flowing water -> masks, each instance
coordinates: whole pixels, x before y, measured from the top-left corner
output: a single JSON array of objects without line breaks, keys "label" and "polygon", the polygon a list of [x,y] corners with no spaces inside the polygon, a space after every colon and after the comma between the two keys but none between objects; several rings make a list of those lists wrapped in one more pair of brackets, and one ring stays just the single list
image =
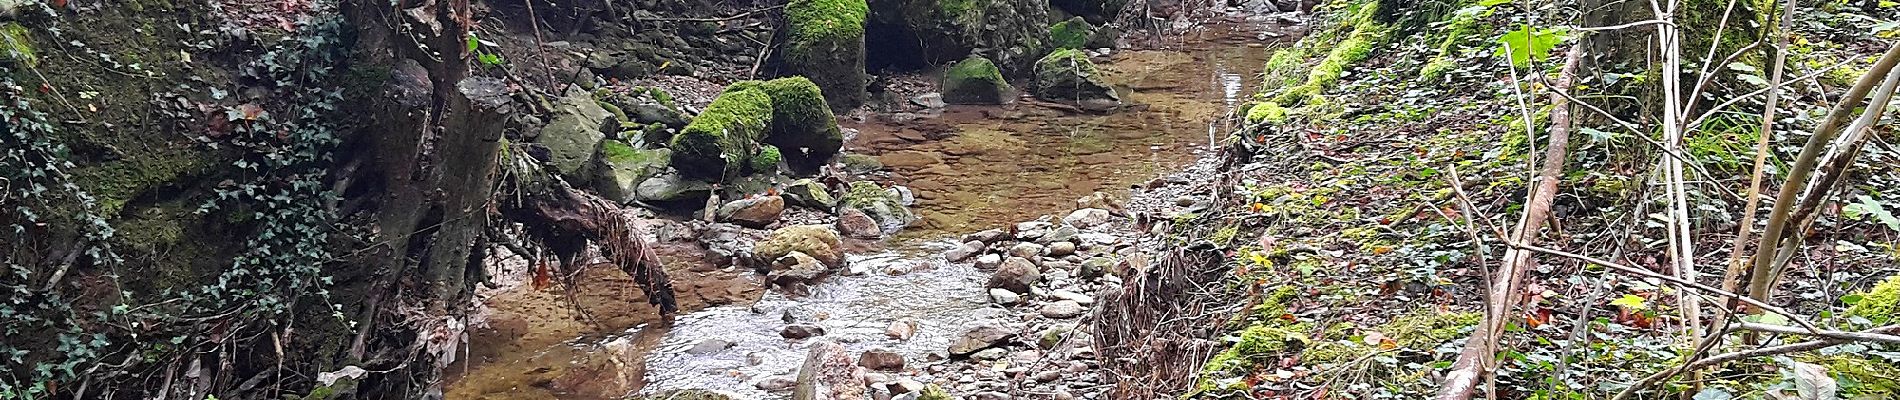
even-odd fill
[{"label": "flowing water", "polygon": [[[691,250],[664,254],[686,310],[669,327],[650,322],[651,311],[626,279],[604,270],[584,276],[576,297],[601,323],[588,325],[562,304],[559,290],[514,289],[488,297],[490,327],[472,332],[470,362],[452,367],[449,399],[622,399],[626,393],[678,389],[715,389],[750,399],[784,397],[754,388],[761,379],[795,376],[809,342],[779,337],[788,319],[825,327],[826,339],[844,343],[853,353],[872,348],[893,349],[917,365],[938,354],[969,324],[1016,318],[1011,312],[988,305],[983,284],[988,275],[965,264],[946,263],[940,254],[955,245],[951,236],[1070,210],[1076,199],[1098,191],[1114,194],[1194,160],[1222,133],[1230,130],[1227,117],[1257,89],[1251,87],[1270,52],[1259,34],[1270,26],[1218,26],[1164,50],[1117,50],[1101,68],[1131,108],[1107,115],[1078,114],[1028,103],[1000,106],[958,106],[923,114],[881,115],[845,125],[861,133],[848,144],[850,152],[875,155],[893,171],[893,180],[913,188],[923,222],[880,250],[849,256],[854,274],[829,278],[801,297],[760,290],[759,279],[747,272],[694,262]],[[898,321],[916,322],[916,336],[903,341],[886,338],[885,328]]]}]

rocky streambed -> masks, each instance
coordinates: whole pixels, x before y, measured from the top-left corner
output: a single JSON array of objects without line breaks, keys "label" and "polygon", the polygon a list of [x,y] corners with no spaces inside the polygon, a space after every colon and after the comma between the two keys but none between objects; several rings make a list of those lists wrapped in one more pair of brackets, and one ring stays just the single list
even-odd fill
[{"label": "rocky streambed", "polygon": [[[845,237],[834,246],[845,254],[838,272],[782,289],[765,289],[786,277],[780,272],[767,276],[717,261],[727,249],[772,240],[771,232],[696,222],[648,221],[679,291],[683,313],[670,324],[657,322],[627,278],[603,270],[579,275],[571,302],[557,287],[539,290],[525,284],[489,292],[487,327],[472,337],[469,361],[454,367],[448,398],[609,398],[707,390],[738,398],[920,398],[931,385],[962,398],[1101,398],[1105,388],[1085,322],[1100,290],[1118,286],[1117,270],[1142,251],[1141,239],[1117,203],[1132,188],[1201,158],[1219,133],[1229,131],[1225,117],[1254,90],[1247,86],[1268,56],[1261,32],[1274,29],[1259,21],[1235,21],[1164,49],[1095,51],[1108,78],[1131,107],[1104,115],[1025,102],[1000,106],[917,105],[861,117],[844,125],[858,132],[846,150],[875,159],[874,178],[907,187],[921,220],[896,239],[865,241]],[[790,226],[808,218],[789,211],[775,226]],[[586,318],[568,303],[589,311]]]}]

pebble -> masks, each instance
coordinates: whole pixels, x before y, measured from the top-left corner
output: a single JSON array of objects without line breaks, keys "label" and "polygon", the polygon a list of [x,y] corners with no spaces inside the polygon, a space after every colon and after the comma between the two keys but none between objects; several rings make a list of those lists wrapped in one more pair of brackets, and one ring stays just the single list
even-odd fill
[{"label": "pebble", "polygon": [[1066,290],[1057,290],[1050,293],[1050,297],[1062,300],[1068,300],[1073,301],[1081,305],[1092,305],[1095,301],[1093,297],[1086,295]]},{"label": "pebble", "polygon": [[782,337],[789,339],[803,339],[812,337],[825,335],[825,329],[820,326],[808,324],[793,324],[783,328],[780,333]]},{"label": "pebble", "polygon": [[1184,196],[1186,195],[1175,198],[1175,205],[1185,207],[1194,205],[1198,201],[1191,196]]},{"label": "pebble", "polygon": [[1039,382],[1049,382],[1057,380],[1061,378],[1061,371],[1055,370],[1045,370],[1034,375],[1034,379]]},{"label": "pebble", "polygon": [[706,355],[716,353],[724,350],[733,346],[733,342],[717,339],[709,339],[699,343],[687,350],[687,354],[700,355]]},{"label": "pebble", "polygon": [[1059,257],[1071,255],[1076,252],[1076,246],[1073,242],[1064,241],[1060,242],[1055,242],[1048,246],[1047,251],[1049,256]]},{"label": "pebble", "polygon": [[[902,370],[905,364],[905,360],[904,356],[890,349],[877,348],[868,350],[861,354],[857,365],[874,370]],[[873,382],[888,381],[888,377],[881,380],[869,380]]]},{"label": "pebble", "polygon": [[1044,246],[1035,243],[1023,242],[1012,247],[1007,251],[1010,256],[1028,259],[1033,259],[1041,255],[1044,251]]}]

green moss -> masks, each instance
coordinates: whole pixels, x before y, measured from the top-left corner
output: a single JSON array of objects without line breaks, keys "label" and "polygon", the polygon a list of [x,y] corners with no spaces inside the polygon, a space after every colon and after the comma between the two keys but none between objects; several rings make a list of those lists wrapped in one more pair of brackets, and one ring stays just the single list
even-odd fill
[{"label": "green moss", "polygon": [[973,55],[952,66],[946,73],[946,80],[960,82],[979,81],[1006,87],[1007,82],[995,64],[986,58],[977,55]]},{"label": "green moss", "polygon": [[736,176],[741,166],[756,153],[759,138],[764,136],[774,112],[772,98],[761,89],[758,82],[749,81],[732,84],[684,129],[672,138],[669,147],[674,151],[671,162],[682,174],[689,177],[720,180]]},{"label": "green moss", "polygon": [[974,54],[953,65],[946,71],[942,86],[945,101],[955,104],[999,104],[1008,100],[1012,89],[996,65],[989,59]]},{"label": "green moss", "polygon": [[759,87],[770,97],[772,104],[771,114],[772,118],[770,134],[763,140],[784,150],[793,151],[801,150],[794,159],[813,167],[828,160],[842,148],[843,136],[819,86],[805,77],[788,77],[764,82]]},{"label": "green moss", "polygon": [[1078,16],[1051,26],[1049,30],[1053,45],[1060,49],[1080,49],[1086,46],[1094,32],[1095,28],[1082,18]]},{"label": "green moss", "polygon": [[30,32],[23,26],[18,23],[10,22],[0,26],[0,50],[4,50],[5,56],[13,63],[31,68],[38,66],[38,58],[31,42]]},{"label": "green moss", "polygon": [[795,0],[788,3],[785,8],[785,14],[790,24],[792,35],[789,40],[794,43],[805,42],[849,40],[862,40],[864,33],[864,22],[868,13],[868,6],[864,0]]},{"label": "green moss", "polygon": [[942,388],[934,384],[930,384],[923,389],[917,399],[918,400],[952,400],[953,398]]},{"label": "green moss", "polygon": [[827,104],[836,109],[855,108],[864,101],[866,80],[865,68],[864,25],[868,10],[865,0],[793,0],[787,4],[785,11],[790,29],[783,54],[786,65],[792,73],[809,77],[823,88]]},{"label": "green moss", "polygon": [[1863,317],[1873,321],[1875,325],[1881,325],[1894,320],[1896,314],[1900,314],[1900,275],[1896,275],[1876,285],[1866,292],[1860,294],[1861,298],[1846,311],[1846,315]]},{"label": "green moss", "polygon": [[1269,123],[1278,124],[1283,123],[1286,119],[1288,115],[1288,110],[1276,103],[1272,102],[1263,102],[1249,109],[1246,115],[1246,119],[1249,124]]},{"label": "green moss", "polygon": [[1890,362],[1875,361],[1876,357],[1850,354],[1838,354],[1829,356],[1811,356],[1800,357],[1801,361],[1825,366],[1835,379],[1842,382],[1843,398],[1866,399],[1889,399],[1900,398],[1900,366]]},{"label": "green moss", "polygon": [[760,150],[759,153],[750,159],[750,171],[753,173],[769,173],[777,171],[779,163],[782,161],[782,155],[780,151],[776,146],[768,145],[763,145]]},{"label": "green moss", "polygon": [[147,191],[175,182],[184,177],[207,175],[218,165],[222,165],[223,160],[213,154],[183,149],[169,149],[146,153],[130,153],[119,161],[88,166],[75,171],[75,181],[99,200],[102,215],[116,215],[128,203]]}]

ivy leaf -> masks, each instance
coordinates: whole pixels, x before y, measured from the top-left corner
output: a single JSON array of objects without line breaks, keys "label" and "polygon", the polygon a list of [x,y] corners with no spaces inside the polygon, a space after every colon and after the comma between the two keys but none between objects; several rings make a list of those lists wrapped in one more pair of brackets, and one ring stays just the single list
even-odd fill
[{"label": "ivy leaf", "polygon": [[1609,303],[1612,305],[1622,307],[1632,310],[1642,310],[1646,308],[1646,298],[1632,294],[1628,294]]},{"label": "ivy leaf", "polygon": [[1843,217],[1856,220],[1862,220],[1869,217],[1893,230],[1900,231],[1900,218],[1885,209],[1884,205],[1867,195],[1857,195],[1855,203],[1844,206],[1841,211]]},{"label": "ivy leaf", "polygon": [[1614,133],[1603,131],[1588,127],[1580,127],[1579,131],[1588,136],[1594,141],[1600,142],[1609,141],[1615,137]]},{"label": "ivy leaf", "polygon": [[1513,65],[1521,67],[1529,65],[1532,60],[1546,58],[1552,48],[1562,41],[1565,32],[1558,29],[1538,29],[1533,31],[1527,26],[1501,36],[1498,40],[1499,47],[1495,54],[1502,56],[1508,55]]},{"label": "ivy leaf", "polygon": [[475,51],[480,45],[480,40],[475,33],[472,32],[468,34],[466,42],[466,51],[471,52]]}]

